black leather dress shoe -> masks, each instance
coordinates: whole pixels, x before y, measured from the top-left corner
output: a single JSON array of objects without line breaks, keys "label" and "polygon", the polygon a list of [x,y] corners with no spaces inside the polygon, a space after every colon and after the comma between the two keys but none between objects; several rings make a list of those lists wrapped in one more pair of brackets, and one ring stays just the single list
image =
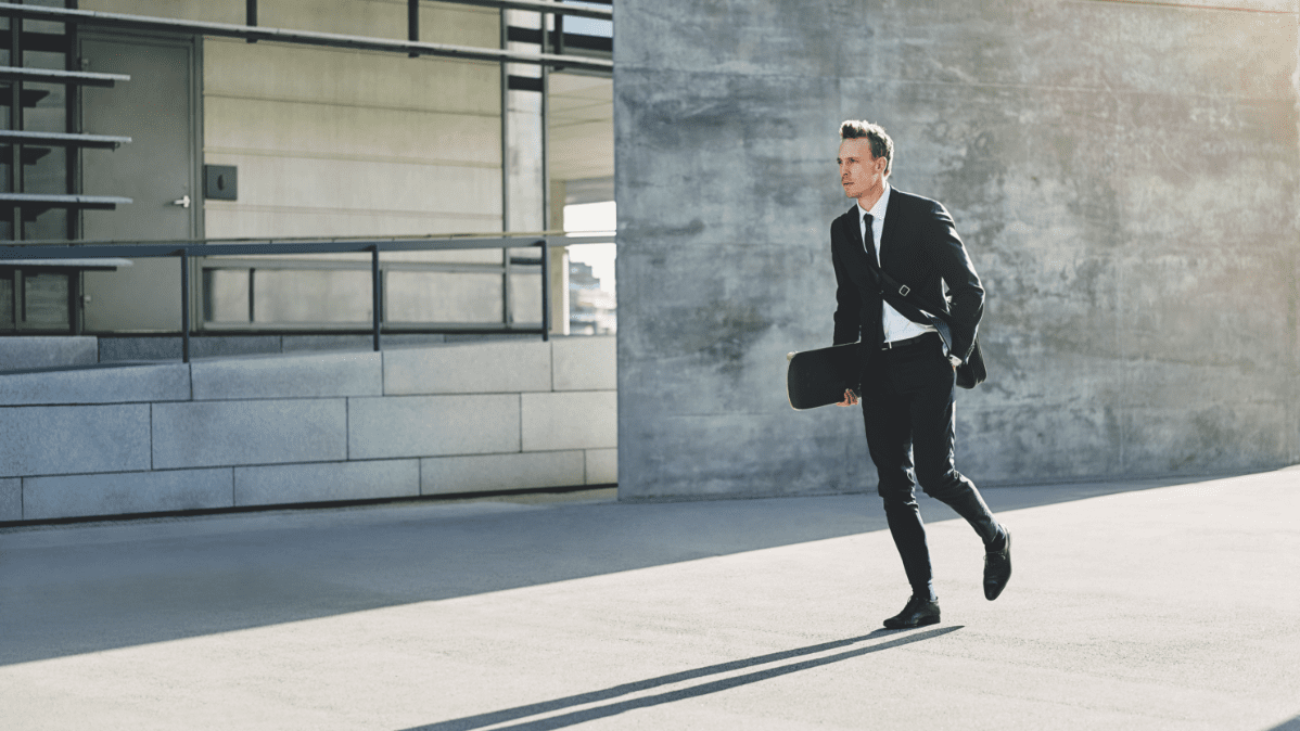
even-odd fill
[{"label": "black leather dress shoe", "polygon": [[1010,532],[1003,528],[1006,534],[1004,547],[998,551],[986,551],[983,580],[984,591],[986,598],[991,601],[996,599],[1004,589],[1011,575],[1011,561],[1010,557],[1011,541]]},{"label": "black leather dress shoe", "polygon": [[884,627],[888,629],[907,629],[936,624],[940,621],[940,610],[937,603],[913,596],[908,601],[901,613],[884,620]]}]

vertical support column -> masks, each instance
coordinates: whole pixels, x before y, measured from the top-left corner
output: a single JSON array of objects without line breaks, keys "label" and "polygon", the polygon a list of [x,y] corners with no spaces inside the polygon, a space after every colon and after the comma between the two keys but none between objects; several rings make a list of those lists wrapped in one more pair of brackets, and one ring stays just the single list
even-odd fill
[{"label": "vertical support column", "polygon": [[380,265],[380,250],[378,245],[373,245],[371,251],[373,333],[373,350],[378,353],[381,349],[381,334],[382,304],[383,298]]},{"label": "vertical support column", "polygon": [[[505,232],[542,232],[548,228],[546,155],[545,68],[533,65],[507,63],[503,65],[502,113],[503,125],[503,222]],[[546,39],[549,13],[509,9],[502,12],[502,43],[506,50],[531,53],[543,52],[550,46]],[[514,305],[521,304],[516,296],[513,302],[504,303],[507,328],[516,319],[532,321],[532,303],[525,304],[527,313],[514,318]],[[535,30],[538,37],[519,41],[523,34],[509,35],[512,29],[527,31],[530,37]],[[510,276],[510,254],[506,251],[506,278]]]},{"label": "vertical support column", "polygon": [[[544,70],[535,65],[505,63],[503,78],[503,102],[504,130],[503,159],[504,181],[507,188],[505,197],[504,230],[510,232],[538,232],[546,229],[547,223],[544,156]],[[504,42],[508,51],[539,53],[545,48],[543,44],[508,39],[509,28],[514,27],[544,33],[541,14],[534,11],[506,10],[503,16]]]},{"label": "vertical support column", "polygon": [[[541,77],[540,139],[540,191],[544,230],[550,231],[555,223],[551,209],[551,186],[549,174],[549,79],[552,68],[543,64],[540,69]],[[543,238],[542,247],[542,296],[544,341],[549,340],[552,319],[549,292],[549,241]],[[562,14],[541,13],[541,52],[545,54],[551,51],[551,29],[548,27],[554,17],[556,32],[562,32]]]},{"label": "vertical support column", "polygon": [[187,248],[181,248],[180,252],[182,312],[182,358],[184,363],[190,363],[190,344],[191,320],[190,297],[190,263]]},{"label": "vertical support column", "polygon": [[[510,188],[510,175],[509,154],[510,150],[509,103],[509,64],[500,63],[500,123],[501,185],[501,232],[509,232]],[[500,45],[502,50],[509,50],[508,31],[508,19],[507,10],[503,8],[499,12]]]},{"label": "vertical support column", "polygon": [[[72,334],[78,336],[83,335],[85,323],[84,270],[69,274],[69,315]],[[82,90],[80,84],[67,84],[65,88],[65,131],[72,134],[81,132],[81,104]],[[68,194],[80,194],[82,150],[70,148],[65,155],[65,189]],[[79,53],[79,26],[73,22],[64,25],[65,39],[65,68],[70,71],[82,71]],[[75,240],[81,237],[82,227],[81,223],[82,211],[70,208],[66,215],[66,228],[65,235],[68,240]],[[74,10],[79,8],[79,0],[66,0],[66,7]]]},{"label": "vertical support column", "polygon": [[549,238],[545,237],[540,241],[541,253],[541,275],[542,279],[541,290],[542,326],[542,336],[543,342],[549,341],[551,325],[550,288],[550,258]]},{"label": "vertical support column", "polygon": [[[246,0],[246,25],[250,27],[256,27],[258,24],[258,0]],[[251,38],[247,39],[247,43],[257,43],[256,39]]]},{"label": "vertical support column", "polygon": [[[66,84],[65,89],[65,132],[78,134],[81,130],[81,84]],[[64,25],[66,42],[65,59],[65,68],[70,71],[81,71],[79,55],[79,26],[73,22]],[[70,148],[65,157],[66,190],[68,194],[80,194],[81,150]],[[70,241],[79,238],[81,234],[81,212],[74,209],[68,211],[66,236]],[[81,310],[79,302],[72,314],[75,321],[73,334],[81,334]],[[69,9],[77,9],[78,4],[76,0],[70,0],[66,3]],[[70,287],[70,290],[76,290],[79,301],[80,287]]]},{"label": "vertical support column", "polygon": [[256,311],[255,306],[256,269],[250,268],[248,271],[248,301],[247,305],[248,321],[250,325],[255,322]]},{"label": "vertical support column", "polygon": [[[417,42],[420,40],[419,35],[419,4],[420,0],[408,0],[408,40],[412,42]],[[413,51],[408,54],[410,58],[417,58],[420,54]]]},{"label": "vertical support column", "polygon": [[[8,191],[12,193],[22,193],[24,188],[21,146],[17,144],[9,145],[9,162]],[[23,108],[21,102],[22,82],[16,80],[9,84],[9,130],[23,130]],[[21,17],[11,16],[9,20],[9,66],[23,67],[21,36],[22,21]],[[24,239],[22,209],[17,205],[6,207],[6,212],[11,222],[11,238],[17,241]]]},{"label": "vertical support column", "polygon": [[503,327],[508,330],[513,323],[513,313],[511,284],[512,280],[512,256],[510,248],[502,248],[503,261],[502,276],[502,303],[503,307],[502,318]]},{"label": "vertical support column", "polygon": [[[556,55],[562,55],[565,53],[564,36],[564,13],[557,13],[554,15],[555,29],[555,40],[554,47]],[[553,70],[558,71],[562,69],[562,66],[556,65]]]},{"label": "vertical support column", "polygon": [[[569,251],[567,245],[550,243],[548,263],[550,271],[548,280],[551,294],[549,310],[551,314],[551,333],[555,335],[570,335],[570,314],[571,305],[569,287]],[[564,208],[567,195],[567,183],[561,180],[552,180],[549,189],[549,231],[567,231],[564,215]]]},{"label": "vertical support column", "polygon": [[[540,188],[543,229],[550,230],[550,193],[548,157],[549,131],[549,77],[551,69],[547,64],[540,65],[541,83],[540,135]],[[548,25],[552,16],[549,12],[540,15],[542,35],[541,53],[545,54],[550,52],[549,33]]]}]

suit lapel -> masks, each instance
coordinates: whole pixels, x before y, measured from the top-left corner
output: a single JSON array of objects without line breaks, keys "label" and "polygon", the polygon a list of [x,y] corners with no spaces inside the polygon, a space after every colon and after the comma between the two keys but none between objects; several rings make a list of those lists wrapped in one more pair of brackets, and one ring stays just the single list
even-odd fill
[{"label": "suit lapel", "polygon": [[847,227],[849,230],[850,239],[854,244],[856,250],[860,252],[864,250],[864,245],[861,233],[861,228],[860,223],[857,218],[857,206],[855,205],[845,214]]},{"label": "suit lapel", "polygon": [[847,229],[846,234],[852,251],[850,255],[856,258],[858,266],[867,266],[867,260],[861,230],[861,226],[856,214],[858,210],[856,204],[842,217],[842,226]]}]

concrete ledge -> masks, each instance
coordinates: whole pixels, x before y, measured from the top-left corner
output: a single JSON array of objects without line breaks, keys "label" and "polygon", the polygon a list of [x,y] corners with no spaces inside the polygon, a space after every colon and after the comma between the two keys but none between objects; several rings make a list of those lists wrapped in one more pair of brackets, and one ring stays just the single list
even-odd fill
[{"label": "concrete ledge", "polygon": [[494,394],[490,395],[385,397],[348,399],[348,453],[350,459],[371,459],[513,452],[520,450],[519,394]]},{"label": "concrete ledge", "polygon": [[23,519],[30,520],[219,508],[229,507],[233,504],[232,489],[232,469],[185,470],[37,477],[23,479]]},{"label": "concrete ledge", "polygon": [[160,363],[156,364],[126,364],[21,373],[0,374],[0,405],[86,404],[161,401],[182,401],[190,399],[190,374],[188,365],[180,363]]},{"label": "concrete ledge", "polygon": [[421,493],[425,495],[584,485],[584,453],[576,451],[499,454],[479,456],[433,458],[421,460]]},{"label": "concrete ledge", "polygon": [[586,484],[592,485],[607,484],[616,484],[618,480],[618,449],[589,449],[585,451],[586,469]]},{"label": "concrete ledge", "polygon": [[359,462],[342,462],[246,467],[235,467],[234,480],[235,504],[241,506],[415,496],[420,495],[420,464],[417,459]]},{"label": "concrete ledge", "polygon": [[382,359],[378,352],[345,352],[285,356],[255,357],[192,362],[193,396],[194,400],[227,399],[264,399],[304,397],[377,396],[383,393]]},{"label": "concrete ledge", "polygon": [[22,519],[22,478],[6,478],[0,480],[0,522],[11,521],[18,521]]},{"label": "concrete ledge", "polygon": [[[98,343],[98,358],[100,362],[131,360],[180,360],[182,356],[182,338],[178,336],[141,336],[122,335],[101,337]],[[281,349],[281,340],[279,335],[247,335],[195,334],[191,339],[191,358],[233,357],[280,353]]]},{"label": "concrete ledge", "polygon": [[384,351],[384,395],[499,393],[529,391],[549,391],[551,387],[551,352],[548,344],[539,340],[486,342],[423,348],[396,349]]},{"label": "concrete ledge", "polygon": [[522,442],[524,451],[547,451],[590,448],[613,448],[617,446],[617,393],[608,391],[559,393],[521,394]]},{"label": "concrete ledge", "polygon": [[51,474],[72,474],[145,470],[150,469],[150,406],[143,404],[15,407],[0,409],[0,477]]},{"label": "concrete ledge", "polygon": [[156,469],[191,467],[333,461],[347,459],[347,407],[344,399],[291,399],[281,400],[157,404],[153,406],[153,464]]},{"label": "concrete ledge", "polygon": [[571,337],[552,340],[552,389],[556,391],[617,390],[616,338],[605,336],[595,337]]},{"label": "concrete ledge", "polygon": [[98,363],[98,351],[97,338],[88,336],[59,337],[55,336],[0,337],[0,371],[22,370],[26,369],[88,365]]}]

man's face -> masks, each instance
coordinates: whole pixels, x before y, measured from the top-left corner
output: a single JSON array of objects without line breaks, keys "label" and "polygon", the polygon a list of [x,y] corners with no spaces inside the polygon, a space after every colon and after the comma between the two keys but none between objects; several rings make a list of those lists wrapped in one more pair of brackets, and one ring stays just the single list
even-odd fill
[{"label": "man's face", "polygon": [[883,158],[878,158],[873,155],[870,139],[864,138],[842,140],[839,150],[838,162],[841,182],[847,197],[858,199],[878,190],[883,191],[887,161]]}]

